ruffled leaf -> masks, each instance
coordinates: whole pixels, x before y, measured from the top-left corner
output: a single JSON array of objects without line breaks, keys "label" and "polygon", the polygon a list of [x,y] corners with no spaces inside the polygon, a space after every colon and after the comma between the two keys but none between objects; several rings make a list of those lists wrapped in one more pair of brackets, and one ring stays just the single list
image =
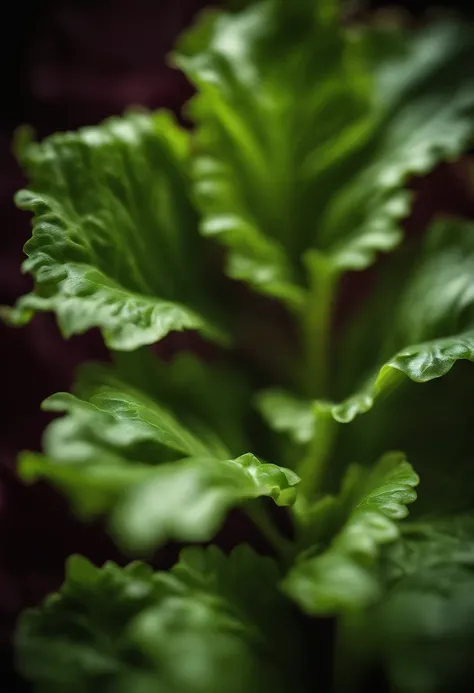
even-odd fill
[{"label": "ruffled leaf", "polygon": [[472,663],[472,644],[474,639],[474,521],[472,514],[407,525],[403,538],[391,547],[385,559],[384,575],[387,593],[381,604],[350,630],[347,639],[347,647],[357,651],[359,641],[366,641],[372,659],[384,667],[393,689],[410,693],[440,693],[445,690],[462,691],[471,689],[474,682]]},{"label": "ruffled leaf", "polygon": [[399,349],[391,358],[386,359],[366,381],[357,393],[340,404],[330,407],[335,419],[345,423],[352,421],[356,416],[370,410],[376,398],[390,391],[405,376],[418,383],[424,383],[447,374],[458,360],[474,361],[474,224],[455,220],[444,220],[435,224],[428,234],[422,256],[404,290],[390,327],[385,335],[385,351],[397,344],[410,344],[410,340],[428,340]]},{"label": "ruffled leaf", "polygon": [[50,596],[40,608],[28,611],[22,616],[16,636],[19,665],[23,675],[39,689],[57,693],[95,693],[101,691],[152,693],[162,690],[178,693],[206,693],[287,690],[289,685],[300,692],[302,671],[298,650],[295,646],[299,639],[290,605],[277,590],[278,568],[271,559],[259,556],[247,547],[240,547],[229,556],[224,556],[217,548],[185,550],[171,573],[154,573],[147,565],[135,563],[123,568],[109,562],[99,569],[80,556],[72,557],[68,563],[65,583],[57,594]]},{"label": "ruffled leaf", "polygon": [[342,28],[335,4],[326,12],[319,3],[305,1],[290,3],[273,0],[253,3],[240,13],[208,13],[183,38],[174,59],[198,87],[199,93],[192,102],[191,113],[197,125],[194,171],[196,198],[204,216],[201,229],[205,236],[215,236],[229,248],[227,274],[247,282],[257,290],[278,298],[297,311],[304,304],[307,281],[303,271],[307,251],[313,248],[327,257],[335,273],[369,266],[378,252],[391,250],[402,239],[399,221],[410,211],[410,195],[403,187],[409,175],[425,173],[440,160],[457,156],[473,133],[474,77],[458,66],[471,59],[474,46],[469,29],[450,22],[432,26],[414,35],[398,30],[383,31],[370,29],[359,32]]},{"label": "ruffled leaf", "polygon": [[450,371],[454,364],[459,360],[474,361],[474,329],[464,333],[412,346],[402,350],[392,359],[382,366],[375,377],[370,379],[358,394],[354,395],[341,404],[331,407],[332,414],[337,421],[344,423],[350,422],[358,415],[369,411],[372,407],[376,398],[396,385],[404,375],[416,382],[422,383],[441,377]]},{"label": "ruffled leaf", "polygon": [[38,455],[26,453],[20,458],[20,473],[25,481],[46,479],[61,490],[70,500],[76,512],[84,518],[107,514],[111,532],[122,548],[129,552],[147,553],[169,540],[199,542],[212,540],[231,508],[262,496],[272,497],[278,505],[291,505],[295,498],[295,486],[299,480],[293,472],[275,465],[262,463],[250,453],[234,460],[192,457],[155,467],[125,460],[119,456],[105,461],[97,454],[86,464],[76,465],[66,464]]},{"label": "ruffled leaf", "polygon": [[[117,353],[114,357],[121,375],[136,388],[154,398],[166,402],[180,417],[184,422],[201,436],[208,435],[210,430],[222,441],[233,457],[237,456],[249,449],[246,426],[250,406],[249,401],[251,397],[250,387],[246,373],[234,365],[232,367],[215,359],[209,363],[199,358],[191,352],[181,352],[176,354],[171,362],[164,363],[159,360],[146,348],[137,351]],[[88,379],[96,378],[100,381],[104,376],[102,369],[94,369],[88,368]]]},{"label": "ruffled leaf", "polygon": [[60,461],[68,462],[79,462],[89,459],[92,451],[102,449],[104,456],[109,449],[113,456],[117,450],[129,457],[153,464],[189,456],[206,455],[220,457],[228,456],[228,451],[211,430],[200,424],[196,424],[196,432],[182,422],[174,410],[157,399],[121,380],[113,369],[101,367],[88,367],[82,370],[76,388],[78,396],[67,393],[59,393],[47,399],[42,405],[47,411],[67,412],[68,416],[55,420],[47,430],[44,439],[44,447],[47,454]]},{"label": "ruffled leaf", "polygon": [[85,128],[74,133],[56,134],[40,143],[23,142],[20,151],[21,162],[30,180],[30,188],[17,194],[17,205],[34,213],[33,236],[24,248],[28,257],[22,268],[34,276],[35,292],[22,298],[10,315],[11,321],[23,324],[37,311],[54,311],[64,336],[83,332],[93,327],[100,327],[109,348],[128,351],[157,341],[173,330],[197,329],[210,338],[224,339],[223,332],[216,322],[214,309],[204,290],[205,258],[197,232],[197,219],[191,204],[186,170],[189,158],[189,136],[177,126],[169,114],[162,112],[155,114],[129,114],[122,118],[111,118],[99,126]]},{"label": "ruffled leaf", "polygon": [[379,586],[375,569],[378,562],[381,546],[396,540],[400,533],[396,523],[408,514],[407,505],[416,499],[414,488],[418,483],[418,477],[401,453],[389,453],[383,457],[374,469],[365,475],[357,485],[354,505],[339,533],[331,540],[327,549],[312,557],[302,558],[290,571],[283,583],[285,591],[307,612],[313,614],[325,614],[359,610],[376,600],[379,594]]},{"label": "ruffled leaf", "polygon": [[55,411],[65,410],[68,415],[54,421],[47,430],[44,439],[44,456],[25,453],[20,461],[20,471],[25,480],[46,479],[66,493],[77,513],[85,518],[104,514],[118,542],[129,551],[148,551],[170,539],[185,541],[208,541],[216,533],[231,508],[261,496],[271,497],[278,505],[291,505],[294,501],[298,477],[288,469],[260,461],[250,453],[231,459],[226,447],[204,421],[196,417],[187,426],[171,408],[121,381],[111,369],[85,370],[77,388],[79,395],[59,394],[46,401],[45,408]]}]

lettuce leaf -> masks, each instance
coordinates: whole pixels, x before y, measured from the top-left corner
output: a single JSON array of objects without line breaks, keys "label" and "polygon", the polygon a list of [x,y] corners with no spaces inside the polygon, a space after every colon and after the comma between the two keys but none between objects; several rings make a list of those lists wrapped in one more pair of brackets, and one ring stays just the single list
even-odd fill
[{"label": "lettuce leaf", "polygon": [[[217,359],[207,362],[190,352],[177,352],[171,362],[165,363],[156,358],[147,348],[132,352],[115,353],[114,360],[121,377],[140,391],[167,403],[186,425],[202,436],[205,427],[209,436],[209,429],[219,438],[232,455],[238,455],[248,450],[250,444],[247,433],[251,393],[248,374],[234,364]],[[105,377],[103,370],[87,367],[87,381],[96,378],[100,381]]]},{"label": "lettuce leaf", "polygon": [[98,127],[88,127],[73,133],[56,134],[39,143],[24,140],[19,148],[20,160],[30,180],[30,187],[16,194],[18,207],[34,212],[33,235],[24,248],[28,256],[22,270],[33,274],[36,290],[20,300],[10,316],[13,321],[22,324],[37,311],[54,311],[65,337],[96,327],[100,327],[107,345],[112,349],[129,350],[158,341],[171,331],[189,329],[201,331],[208,338],[223,340],[225,336],[209,293],[202,278],[206,272],[206,258],[197,231],[197,218],[191,203],[187,171],[189,163],[189,135],[178,127],[168,112],[152,114],[130,113],[122,118],[111,118]]},{"label": "lettuce leaf", "polygon": [[387,594],[383,602],[350,632],[350,642],[354,647],[357,640],[364,638],[372,649],[372,655],[382,662],[394,689],[410,693],[440,693],[446,690],[458,692],[469,690],[474,682],[471,654],[474,640],[474,517],[469,514],[406,525],[403,537],[390,548],[385,559],[385,575]]},{"label": "lettuce leaf", "polygon": [[66,580],[59,593],[49,597],[40,609],[32,610],[23,614],[16,637],[20,669],[26,678],[50,693],[92,693],[96,691],[152,693],[162,689],[174,693],[203,693],[287,690],[290,674],[296,691],[301,690],[297,679],[302,673],[297,664],[300,659],[295,645],[299,640],[292,612],[284,597],[276,591],[278,568],[271,559],[258,556],[248,547],[242,546],[226,557],[217,548],[185,550],[171,573],[153,573],[150,567],[136,562],[123,569],[111,562],[98,569],[80,556],[72,557],[68,562]]},{"label": "lettuce leaf", "polygon": [[381,546],[396,540],[399,535],[398,521],[407,516],[408,512],[406,506],[416,499],[414,488],[418,483],[419,479],[402,453],[387,453],[372,470],[362,473],[350,495],[352,506],[340,530],[323,551],[317,544],[313,547],[316,555],[308,556],[309,550],[290,570],[283,583],[283,588],[306,612],[314,615],[358,611],[375,602],[381,594],[381,586],[378,581],[376,568],[379,560]]},{"label": "lettuce leaf", "polygon": [[184,70],[200,91],[191,103],[191,114],[197,125],[194,171],[196,198],[204,217],[200,228],[205,236],[215,236],[229,248],[227,272],[231,277],[248,282],[256,290],[278,298],[297,311],[304,303],[308,279],[304,272],[313,252],[326,259],[334,273],[370,266],[378,252],[392,250],[402,238],[398,221],[410,212],[410,195],[403,187],[408,176],[429,171],[438,161],[457,156],[473,133],[474,77],[458,66],[472,57],[474,42],[467,28],[444,21],[414,35],[402,30],[354,30],[341,27],[336,1],[318,5],[307,0],[290,3],[271,0],[252,4],[239,13],[208,13],[182,39],[174,56],[175,63]]},{"label": "lettuce leaf", "polygon": [[[376,399],[388,395],[407,378],[417,383],[425,383],[446,375],[459,360],[474,361],[474,292],[472,281],[474,270],[474,227],[473,223],[452,219],[445,219],[437,222],[431,227],[424,242],[424,246],[412,272],[407,280],[392,314],[391,325],[369,306],[366,314],[371,318],[363,323],[366,330],[364,344],[370,345],[370,336],[384,355],[399,345],[406,345],[384,360],[367,376],[362,375],[362,384],[356,392],[339,403],[320,400],[312,401],[284,391],[271,389],[260,392],[256,398],[257,406],[267,422],[273,429],[287,432],[297,444],[308,442],[317,434],[317,418],[320,411],[329,412],[338,423],[350,423],[359,415],[370,411]],[[350,360],[352,351],[360,348],[361,334],[356,333],[356,342],[343,337],[344,349],[338,356]],[[394,266],[394,278],[398,278],[400,267],[397,262]],[[376,287],[374,303],[378,304],[379,292]],[[360,354],[355,354],[354,362],[360,361]],[[351,368],[346,366],[345,377]],[[383,311],[386,316],[386,305]]]},{"label": "lettuce leaf", "polygon": [[46,401],[45,408],[55,411],[66,411],[68,415],[52,422],[44,437],[44,456],[25,452],[20,461],[20,472],[26,481],[46,478],[66,494],[77,513],[86,518],[101,515],[107,515],[112,534],[126,551],[147,552],[168,540],[203,541],[211,539],[218,530],[230,508],[261,496],[270,496],[278,505],[289,505],[295,500],[295,487],[299,480],[294,472],[273,464],[263,463],[251,454],[244,454],[232,460],[226,447],[204,423],[197,420],[194,429],[187,426],[165,405],[121,381],[111,369],[85,370],[77,388],[81,395],[59,394]]},{"label": "lettuce leaf", "polygon": [[369,377],[357,393],[331,409],[335,419],[346,424],[357,416],[370,410],[376,398],[390,391],[405,376],[418,383],[422,383],[444,376],[458,360],[474,361],[474,292],[472,282],[474,267],[474,224],[448,218],[434,224],[427,235],[422,254],[403,292],[392,323],[384,336],[383,350],[387,352],[393,346],[411,344],[402,348],[383,363]]},{"label": "lettuce leaf", "polygon": [[[58,393],[47,399],[42,406],[46,411],[67,412],[70,416],[53,421],[44,436],[44,449],[56,459],[68,462],[80,462],[83,458],[81,450],[74,445],[75,440],[84,438],[82,445],[89,437],[93,446],[100,447],[103,451],[120,449],[127,452],[128,457],[154,464],[186,456],[225,456],[230,453],[213,431],[202,422],[183,424],[181,413],[150,394],[130,385],[120,377],[114,368],[88,365],[81,370],[75,388],[77,395]],[[86,456],[90,455],[90,448],[85,447]]]}]

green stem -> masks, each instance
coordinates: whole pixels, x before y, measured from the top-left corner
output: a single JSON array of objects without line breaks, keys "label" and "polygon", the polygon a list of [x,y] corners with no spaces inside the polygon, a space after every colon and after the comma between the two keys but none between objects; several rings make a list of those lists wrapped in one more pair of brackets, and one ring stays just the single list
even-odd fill
[{"label": "green stem", "polygon": [[[321,400],[329,396],[330,384],[330,356],[332,311],[338,276],[328,259],[316,251],[310,251],[306,256],[309,280],[308,296],[301,317],[301,326],[303,341],[303,360],[301,378],[301,388],[305,395],[312,400],[316,399]],[[331,452],[334,439],[335,428],[331,413],[320,400],[315,411],[316,421],[316,432],[297,468],[297,472],[301,479],[300,491],[307,501],[319,490],[327,461]]]},{"label": "green stem", "polygon": [[330,368],[329,355],[331,341],[331,325],[333,301],[337,283],[337,276],[327,259],[313,251],[307,258],[307,262],[310,285],[301,320],[302,326],[304,355],[302,376],[302,389],[307,396],[313,398],[324,398],[328,395],[329,372]]},{"label": "green stem", "polygon": [[314,495],[320,488],[325,469],[325,464],[331,452],[334,439],[336,424],[329,411],[321,410],[317,412],[316,433],[313,439],[309,444],[304,455],[298,465],[296,471],[301,480],[299,492],[307,499]]}]

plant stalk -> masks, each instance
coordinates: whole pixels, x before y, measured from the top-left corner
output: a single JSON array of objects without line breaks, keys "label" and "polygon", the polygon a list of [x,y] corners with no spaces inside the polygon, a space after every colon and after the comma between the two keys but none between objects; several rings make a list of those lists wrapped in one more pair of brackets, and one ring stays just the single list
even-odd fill
[{"label": "plant stalk", "polygon": [[297,474],[301,478],[300,487],[300,492],[308,501],[320,489],[324,474],[325,466],[331,452],[334,439],[336,424],[329,411],[320,411],[315,414],[317,418],[315,437],[308,445],[304,454],[297,467]]},{"label": "plant stalk", "polygon": [[319,490],[324,474],[325,466],[331,452],[334,439],[335,427],[331,413],[324,403],[324,399],[330,395],[330,358],[332,314],[338,276],[328,259],[315,251],[311,251],[306,257],[309,279],[308,296],[301,319],[301,325],[303,341],[303,369],[301,375],[301,390],[311,400],[320,400],[314,404],[316,421],[315,436],[306,448],[305,453],[297,468],[297,472],[301,479],[300,492],[308,500]]},{"label": "plant stalk", "polygon": [[332,313],[334,297],[337,284],[337,276],[327,259],[314,252],[308,258],[307,262],[310,285],[302,316],[302,330],[304,355],[301,387],[304,394],[312,399],[323,399],[328,396],[328,387],[330,380],[330,348]]}]

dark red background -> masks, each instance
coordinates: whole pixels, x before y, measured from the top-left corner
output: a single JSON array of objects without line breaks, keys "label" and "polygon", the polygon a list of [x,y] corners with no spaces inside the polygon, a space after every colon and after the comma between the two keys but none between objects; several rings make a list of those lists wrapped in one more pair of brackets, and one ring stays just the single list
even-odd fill
[{"label": "dark red background", "polygon": [[[132,104],[178,109],[191,92],[183,77],[165,66],[164,59],[179,31],[189,23],[194,13],[206,3],[201,0],[52,0],[21,2],[4,3],[0,32],[0,59],[2,102],[0,113],[0,213],[1,217],[0,304],[10,304],[30,287],[29,279],[21,276],[22,247],[30,232],[28,217],[15,209],[11,197],[24,182],[10,151],[13,128],[24,122],[32,124],[42,136],[54,131],[91,124]],[[75,365],[86,358],[99,357],[105,352],[96,333],[63,342],[50,316],[41,316],[21,331],[0,326],[1,371],[0,492],[0,692],[24,690],[12,674],[9,638],[17,613],[24,606],[37,603],[47,591],[55,588],[61,581],[65,557],[78,551],[100,562],[118,554],[108,539],[97,527],[82,527],[71,517],[64,502],[47,487],[23,488],[14,476],[15,457],[21,448],[38,449],[47,416],[39,411],[40,402],[51,393],[69,388]],[[444,168],[422,184],[416,214],[423,219],[433,210],[431,200],[436,199],[436,204],[466,213],[468,202],[459,172]],[[417,15],[432,3],[417,1],[398,3]]]}]

